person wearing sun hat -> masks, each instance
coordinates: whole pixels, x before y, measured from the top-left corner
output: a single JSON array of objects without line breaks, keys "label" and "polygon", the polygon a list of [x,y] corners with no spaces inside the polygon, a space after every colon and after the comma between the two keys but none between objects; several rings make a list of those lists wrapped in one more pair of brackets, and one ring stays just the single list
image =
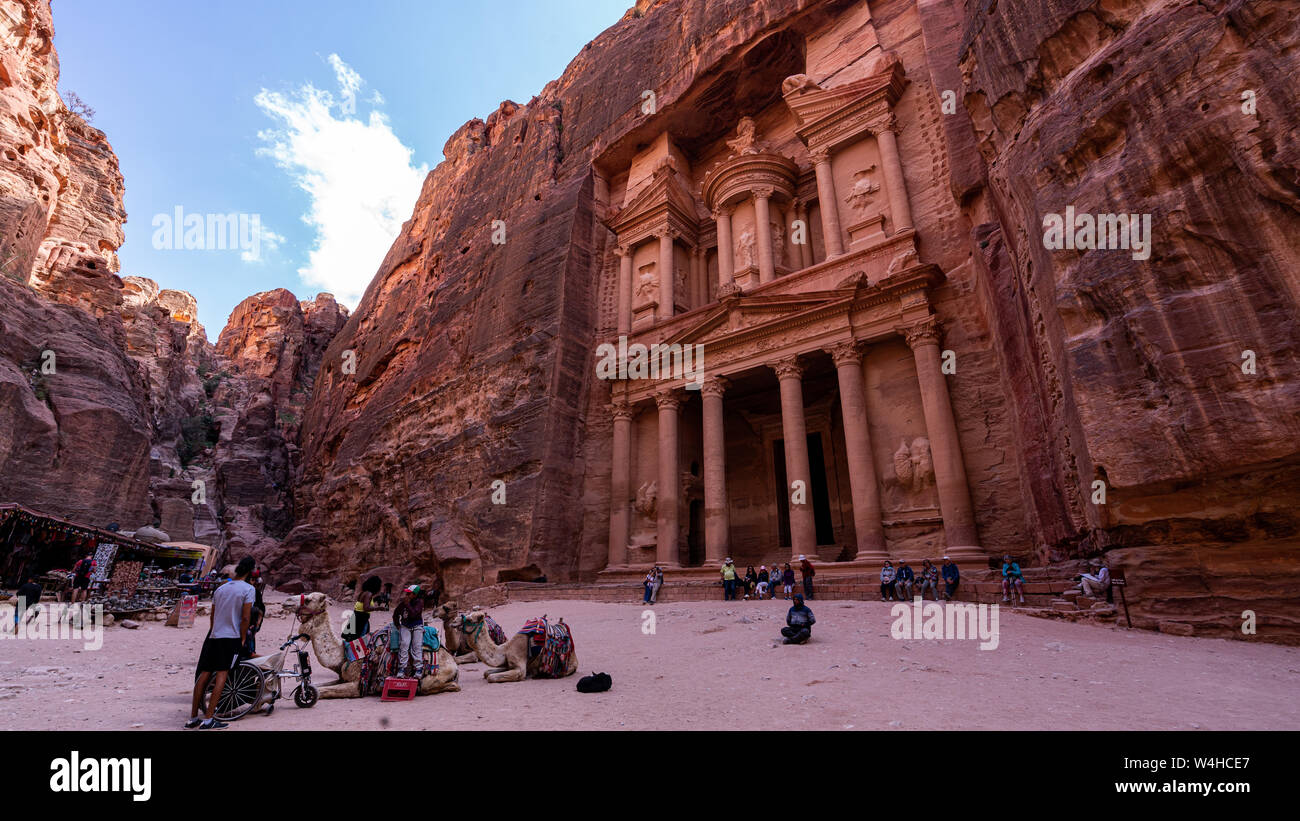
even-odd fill
[{"label": "person wearing sun hat", "polygon": [[728,556],[724,561],[721,571],[721,575],[724,589],[724,600],[734,600],[736,595],[736,582],[738,574],[732,559]]}]

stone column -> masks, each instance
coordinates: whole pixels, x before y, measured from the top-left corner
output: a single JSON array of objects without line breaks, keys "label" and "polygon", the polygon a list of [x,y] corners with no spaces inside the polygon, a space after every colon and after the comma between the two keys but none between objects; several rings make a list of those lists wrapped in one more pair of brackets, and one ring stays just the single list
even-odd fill
[{"label": "stone column", "polygon": [[882,163],[882,169],[894,224],[891,233],[896,233],[913,227],[913,223],[896,138],[897,125],[891,115],[888,123],[876,133]]},{"label": "stone column", "polygon": [[659,281],[659,302],[657,310],[657,319],[664,320],[672,318],[675,312],[674,292],[676,281],[674,259],[674,242],[672,232],[666,228],[656,232],[659,241],[659,259],[658,263]]},{"label": "stone column", "polygon": [[855,343],[843,343],[830,349],[838,374],[846,450],[857,545],[855,561],[879,562],[888,558],[883,528],[880,492],[872,454],[860,350]]},{"label": "stone column", "polygon": [[810,227],[808,218],[809,214],[807,204],[801,202],[796,205],[795,213],[797,220],[801,221],[804,227],[803,232],[804,242],[796,245],[798,257],[798,264],[800,269],[811,266],[813,262]]},{"label": "stone column", "polygon": [[828,258],[842,254],[843,250],[837,200],[831,166],[829,151],[825,149],[819,149],[812,152],[812,157],[814,162],[824,239]]},{"label": "stone column", "polygon": [[631,435],[634,412],[628,403],[615,400],[611,407],[614,421],[613,434],[611,485],[611,505],[607,567],[620,567],[627,565],[627,547],[629,539],[631,490]]},{"label": "stone column", "polygon": [[703,384],[701,391],[703,406],[703,466],[706,563],[710,566],[719,565],[729,552],[729,510],[726,489],[726,473],[723,394],[728,386],[727,380],[719,377],[709,377]]},{"label": "stone column", "polygon": [[763,284],[773,281],[775,277],[772,236],[770,220],[770,198],[773,193],[773,189],[769,187],[761,187],[754,190],[754,202],[756,222],[756,240],[758,247],[759,283]]},{"label": "stone column", "polygon": [[[811,480],[801,382],[803,368],[796,357],[790,357],[773,364],[779,380],[787,482],[787,486],[784,490],[789,501],[792,556],[805,555],[813,558],[816,548],[816,533],[811,494]],[[802,482],[802,503],[796,505],[791,498],[796,482]]]},{"label": "stone column", "polygon": [[730,209],[719,209],[712,212],[716,224],[719,268],[718,277],[719,294],[723,293],[734,283],[734,256],[732,236],[731,213]]},{"label": "stone column", "polygon": [[694,280],[697,296],[696,307],[712,302],[712,289],[707,280],[707,260],[704,249],[697,246],[692,249],[691,254]]},{"label": "stone column", "polygon": [[941,370],[938,321],[931,317],[905,330],[906,341],[913,350],[927,431],[930,441],[938,496],[950,557],[982,560],[985,556],[978,543],[972,507],[961,450],[945,377]]},{"label": "stone column", "polygon": [[626,245],[622,245],[617,248],[620,259],[620,267],[618,283],[617,320],[617,332],[621,335],[627,335],[631,329],[633,278],[633,263],[632,248]]},{"label": "stone column", "polygon": [[656,556],[658,564],[665,567],[679,567],[678,554],[679,522],[679,490],[680,484],[678,430],[680,398],[676,392],[668,390],[656,394],[655,399],[658,409],[658,472],[656,510],[657,538]]}]

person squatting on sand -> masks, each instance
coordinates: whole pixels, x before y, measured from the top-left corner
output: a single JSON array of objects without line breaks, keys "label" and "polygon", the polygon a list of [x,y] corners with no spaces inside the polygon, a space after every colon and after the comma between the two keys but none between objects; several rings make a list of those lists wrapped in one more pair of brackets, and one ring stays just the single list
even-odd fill
[{"label": "person squatting on sand", "polygon": [[[209,630],[203,644],[198,662],[192,701],[191,717],[184,725],[186,729],[221,729],[229,726],[226,722],[216,719],[214,715],[229,672],[237,661],[248,637],[253,606],[256,599],[256,590],[246,581],[255,568],[255,560],[247,555],[237,565],[234,578],[217,588],[213,595]],[[213,681],[213,690],[203,719],[198,718],[203,694],[210,677]]]},{"label": "person squatting on sand", "polygon": [[784,644],[803,644],[811,637],[811,628],[815,622],[815,618],[812,612],[804,603],[804,598],[796,593],[793,598],[793,603],[787,614],[787,626],[781,629]]}]

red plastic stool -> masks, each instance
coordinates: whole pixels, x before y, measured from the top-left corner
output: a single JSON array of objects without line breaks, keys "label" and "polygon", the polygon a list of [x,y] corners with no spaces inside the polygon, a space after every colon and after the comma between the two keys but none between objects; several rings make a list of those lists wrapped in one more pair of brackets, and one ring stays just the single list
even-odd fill
[{"label": "red plastic stool", "polygon": [[414,678],[386,677],[384,682],[381,694],[381,701],[402,701],[411,700],[417,695],[419,680]]}]

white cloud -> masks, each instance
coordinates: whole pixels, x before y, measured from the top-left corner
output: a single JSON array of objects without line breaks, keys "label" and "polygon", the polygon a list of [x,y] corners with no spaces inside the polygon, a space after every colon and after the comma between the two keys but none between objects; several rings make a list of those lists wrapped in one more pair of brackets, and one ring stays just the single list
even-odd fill
[{"label": "white cloud", "polygon": [[[412,166],[412,151],[395,136],[384,113],[372,109],[364,120],[356,111],[357,95],[365,80],[334,53],[327,58],[338,82],[338,96],[306,83],[288,95],[263,89],[254,100],[267,115],[278,121],[281,127],[258,132],[264,145],[258,152],[273,158],[310,197],[310,208],[303,218],[317,236],[306,265],[297,271],[305,284],[332,292],[339,301],[355,307],[403,224],[411,215],[428,166]],[[383,99],[376,93],[370,100],[372,106]]]}]

